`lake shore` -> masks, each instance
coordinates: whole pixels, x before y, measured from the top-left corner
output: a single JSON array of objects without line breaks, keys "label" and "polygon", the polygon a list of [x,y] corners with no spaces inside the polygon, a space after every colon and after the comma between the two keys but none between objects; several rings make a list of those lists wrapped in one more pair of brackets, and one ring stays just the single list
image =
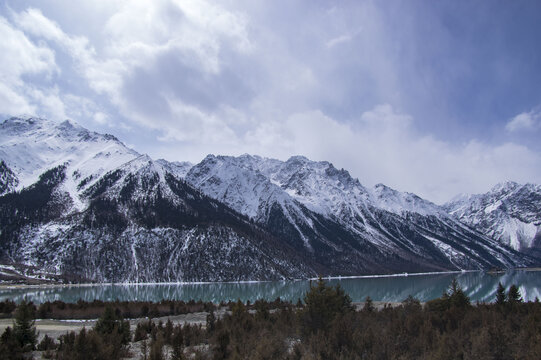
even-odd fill
[{"label": "lake shore", "polygon": [[[288,279],[269,281],[271,280],[249,280],[235,281],[213,282],[198,281],[194,282],[141,282],[137,283],[133,282],[114,283],[110,282],[98,283],[100,282],[92,283],[87,282],[81,283],[52,283],[48,282],[38,283],[27,283],[15,284],[0,281],[0,289],[11,289],[54,288],[77,287],[88,287],[109,285],[112,286],[142,286],[165,285],[195,285],[218,284],[247,284],[256,283],[279,282],[292,282],[312,280],[317,280],[317,277],[308,279]],[[452,271],[430,272],[383,274],[362,275],[342,276],[326,276],[322,279],[329,280],[364,279],[390,278],[395,277],[421,276],[455,274],[475,272],[498,273],[509,271],[523,271],[534,272],[541,271],[541,267],[534,267],[530,268],[522,268],[491,270],[462,270]]]},{"label": "lake shore", "polygon": [[[277,299],[294,303],[303,298],[313,280],[294,281],[207,283],[180,283],[134,284],[113,285],[109,284],[83,284],[52,286],[30,286],[20,285],[0,286],[0,301],[13,301],[18,304],[25,298],[37,305],[59,301],[69,304],[75,304],[81,301],[90,303],[94,301],[103,302],[142,302],[155,303],[163,301],[201,301],[205,303],[219,303],[240,300],[244,302],[260,300],[273,301]],[[353,277],[323,278],[332,286],[340,285],[350,295],[353,302],[363,302],[368,295],[374,301],[382,301],[393,302],[402,301],[411,295],[423,302],[441,296],[455,277],[473,301],[490,302],[494,300],[495,292],[499,282],[508,287],[513,284],[520,286],[525,301],[533,301],[541,296],[541,289],[539,283],[541,272],[539,268],[513,270],[505,272],[484,272],[436,273],[411,274],[399,276]]]}]

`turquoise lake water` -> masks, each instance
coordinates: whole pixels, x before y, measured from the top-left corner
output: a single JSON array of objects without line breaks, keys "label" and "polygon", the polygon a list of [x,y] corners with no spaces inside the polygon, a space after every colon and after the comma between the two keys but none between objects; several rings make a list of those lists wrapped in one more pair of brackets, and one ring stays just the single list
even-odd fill
[{"label": "turquoise lake water", "polygon": [[[289,300],[295,302],[304,295],[309,288],[310,280],[290,281],[239,283],[170,284],[129,284],[44,287],[8,288],[0,289],[0,300],[10,299],[19,302],[26,297],[35,303],[59,300],[66,302],[75,302],[80,299],[87,301],[97,299],[107,301],[117,300],[158,301],[165,299],[173,299],[187,301],[191,299],[216,302],[232,300],[253,301],[260,299],[274,300],[279,297],[283,300]],[[422,301],[426,301],[439,297],[447,289],[453,278],[457,278],[458,282],[472,301],[489,302],[494,300],[497,286],[500,281],[507,288],[512,284],[518,285],[524,299],[531,302],[537,297],[541,299],[541,271],[514,270],[505,273],[491,274],[483,272],[473,272],[446,274],[432,274],[366,278],[345,278],[327,280],[332,285],[339,284],[350,296],[354,302],[361,302],[369,295],[374,301],[399,302],[411,295]]]}]

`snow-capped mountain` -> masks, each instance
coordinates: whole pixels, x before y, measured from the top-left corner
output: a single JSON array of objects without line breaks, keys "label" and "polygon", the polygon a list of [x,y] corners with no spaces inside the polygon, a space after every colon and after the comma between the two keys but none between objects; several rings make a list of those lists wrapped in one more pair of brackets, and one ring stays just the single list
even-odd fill
[{"label": "snow-capped mountain", "polygon": [[192,167],[186,176],[186,181],[207,195],[229,206],[250,219],[312,260],[331,269],[333,273],[342,274],[397,271],[401,269],[414,269],[415,265],[405,261],[398,264],[389,259],[387,267],[383,267],[374,260],[381,258],[387,258],[388,254],[382,253],[368,241],[357,239],[334,220],[312,211],[306,206],[292,197],[272,180],[262,173],[280,161],[245,155],[238,158],[209,155],[200,163]]},{"label": "snow-capped mountain", "polygon": [[[279,234],[285,223],[290,230],[287,235],[291,239],[299,238],[297,245],[304,243],[305,249],[322,258],[326,255],[318,252],[319,247],[315,240],[332,247],[348,245],[347,256],[361,258],[368,252],[373,263],[384,264],[390,269],[411,269],[416,267],[427,269],[463,269],[513,266],[527,260],[495,241],[476,232],[450,216],[440,207],[413,194],[399,192],[380,184],[371,189],[365,188],[345,170],[338,170],[328,162],[315,162],[296,155],[285,162],[248,155],[236,157],[210,155],[200,163],[191,168],[185,180],[210,196],[246,215],[275,234]],[[340,229],[342,235],[340,240],[336,233],[321,231],[318,227],[322,222],[321,218],[325,220],[326,228]],[[275,227],[273,220],[277,217],[282,219]],[[340,259],[340,253],[335,256]]]},{"label": "snow-capped mountain", "polygon": [[534,255],[524,255],[464,225],[441,208],[413,194],[399,192],[380,184],[369,190],[345,170],[338,170],[328,162],[315,162],[299,155],[284,161],[247,155],[236,157],[210,155],[198,164],[153,159],[128,148],[113,136],[91,132],[71,121],[60,122],[31,118],[9,118],[0,125],[0,261],[31,265],[53,274],[65,274],[98,281],[195,281],[300,278],[319,274],[334,275],[515,267],[538,263]]},{"label": "snow-capped mountain", "polygon": [[539,247],[541,242],[541,186],[532,184],[521,185],[514,182],[506,182],[497,185],[487,193],[483,194],[458,197],[444,206],[446,210],[464,223],[516,250],[528,252]]},{"label": "snow-capped mountain", "polygon": [[314,276],[318,267],[294,252],[289,247],[223,204],[209,198],[181,180],[174,174],[183,164],[158,162],[127,148],[112,136],[91,133],[72,123],[57,124],[47,120],[31,118],[10,118],[0,126],[0,154],[3,165],[1,179],[15,177],[19,183],[9,181],[10,187],[0,198],[0,253],[3,261],[34,265],[52,273],[76,274],[81,278],[100,281],[179,281],[272,279]]},{"label": "snow-capped mountain", "polygon": [[123,145],[118,139],[111,135],[105,135],[92,132],[68,120],[58,123],[48,120],[36,118],[19,118],[13,117],[0,124],[0,157],[7,168],[2,171],[2,176],[11,173],[13,177],[11,190],[19,190],[34,184],[45,171],[58,166],[65,166],[65,178],[62,184],[62,190],[69,194],[75,210],[83,209],[85,205],[81,202],[80,193],[90,186],[106,173],[131,160],[135,159],[139,154]]}]

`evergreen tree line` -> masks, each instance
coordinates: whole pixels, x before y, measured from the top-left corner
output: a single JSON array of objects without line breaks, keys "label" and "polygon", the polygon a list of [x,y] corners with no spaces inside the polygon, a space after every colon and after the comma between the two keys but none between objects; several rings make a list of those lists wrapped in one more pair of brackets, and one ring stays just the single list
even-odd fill
[{"label": "evergreen tree line", "polygon": [[226,305],[229,311],[218,317],[214,307],[208,308],[206,325],[174,325],[170,320],[165,323],[150,320],[140,321],[134,331],[130,331],[129,323],[124,320],[120,311],[109,304],[92,329],[69,333],[56,340],[45,337],[38,345],[36,332],[33,325],[34,307],[24,301],[17,308],[13,328],[8,328],[0,338],[0,359],[20,359],[35,347],[42,350],[44,358],[59,359],[119,359],[130,354],[144,360],[188,359],[419,359],[541,359],[541,302],[523,302],[519,289],[513,285],[507,291],[499,284],[496,302],[473,304],[455,280],[441,297],[423,304],[411,296],[397,306],[385,305],[378,310],[369,297],[360,310],[355,309],[350,298],[340,286],[330,287],[321,279],[315,283],[298,303],[257,301],[245,304],[240,301]]},{"label": "evergreen tree line", "polygon": [[[210,302],[197,301],[191,300],[187,302],[179,300],[163,300],[159,302],[137,301],[121,301],[107,302],[96,300],[89,302],[81,300],[75,303],[66,303],[58,300],[51,302],[47,301],[38,306],[30,305],[34,307],[37,318],[44,319],[95,319],[99,317],[109,305],[111,306],[125,318],[156,317],[171,316],[196,312],[208,312],[212,309],[216,309],[216,305]],[[11,312],[15,309],[15,304],[8,300],[0,303],[0,315],[9,316]],[[228,304],[224,303],[221,305],[225,306]]]}]

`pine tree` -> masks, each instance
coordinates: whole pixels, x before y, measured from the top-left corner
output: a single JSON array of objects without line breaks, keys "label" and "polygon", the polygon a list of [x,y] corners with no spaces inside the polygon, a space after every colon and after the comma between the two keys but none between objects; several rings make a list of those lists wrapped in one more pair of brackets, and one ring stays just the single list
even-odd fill
[{"label": "pine tree", "polygon": [[375,309],[372,299],[368,296],[365,298],[365,302],[362,311],[367,312],[373,312]]},{"label": "pine tree", "polygon": [[123,320],[122,316],[116,314],[116,313],[111,306],[107,306],[102,316],[99,318],[94,327],[94,330],[99,334],[103,336],[107,336],[116,335],[120,336],[122,344],[126,344],[130,341],[131,335],[130,330],[130,326],[129,322]]},{"label": "pine tree", "polygon": [[172,360],[183,360],[184,358],[184,351],[183,353],[184,345],[184,340],[181,326],[179,324],[174,330],[172,342]]},{"label": "pine tree", "polygon": [[29,351],[34,350],[37,343],[37,335],[34,318],[34,308],[32,304],[27,302],[25,298],[19,305],[15,313],[15,319],[13,329],[13,333],[19,344],[25,351]]},{"label": "pine tree", "polygon": [[163,331],[164,336],[164,340],[165,344],[172,345],[172,341],[173,333],[174,329],[173,324],[169,318],[168,320]]},{"label": "pine tree", "polygon": [[338,314],[342,314],[353,311],[350,298],[339,285],[332,287],[326,285],[324,281],[320,276],[315,287],[310,284],[310,289],[306,294],[304,298],[305,306],[300,313],[302,326],[305,334],[317,332],[319,330],[327,330],[331,322]]},{"label": "pine tree", "polygon": [[230,335],[228,331],[222,328],[215,336],[215,344],[213,348],[213,359],[217,360],[226,359],[229,357],[230,353],[229,345],[231,340]]},{"label": "pine tree", "polygon": [[41,342],[38,345],[38,350],[43,351],[53,350],[56,348],[56,344],[53,338],[51,338],[47,335],[45,335]]},{"label": "pine tree", "polygon": [[510,288],[508,294],[508,302],[511,304],[517,303],[521,303],[523,300],[521,296],[520,292],[517,286],[513,284]]},{"label": "pine tree", "polygon": [[22,354],[23,350],[15,336],[11,327],[8,326],[0,337],[0,359],[23,359]]},{"label": "pine tree", "polygon": [[213,332],[215,328],[216,321],[216,317],[212,308],[206,318],[206,329],[209,334]]},{"label": "pine tree", "polygon": [[462,289],[459,285],[455,277],[451,283],[449,290],[448,296],[448,300],[451,307],[457,307],[462,308],[470,305],[470,300],[468,296],[466,296]]},{"label": "pine tree", "polygon": [[106,306],[104,313],[102,315],[98,320],[95,325],[94,330],[99,333],[104,335],[112,333],[114,329],[117,325],[117,318],[115,312],[111,306]]},{"label": "pine tree", "polygon": [[499,282],[496,295],[496,304],[500,305],[504,305],[507,299],[505,291],[505,289],[502,284],[503,283]]},{"label": "pine tree", "polygon": [[150,347],[150,351],[149,360],[164,360],[163,347],[164,343],[162,335],[160,333],[155,340],[152,341]]}]

